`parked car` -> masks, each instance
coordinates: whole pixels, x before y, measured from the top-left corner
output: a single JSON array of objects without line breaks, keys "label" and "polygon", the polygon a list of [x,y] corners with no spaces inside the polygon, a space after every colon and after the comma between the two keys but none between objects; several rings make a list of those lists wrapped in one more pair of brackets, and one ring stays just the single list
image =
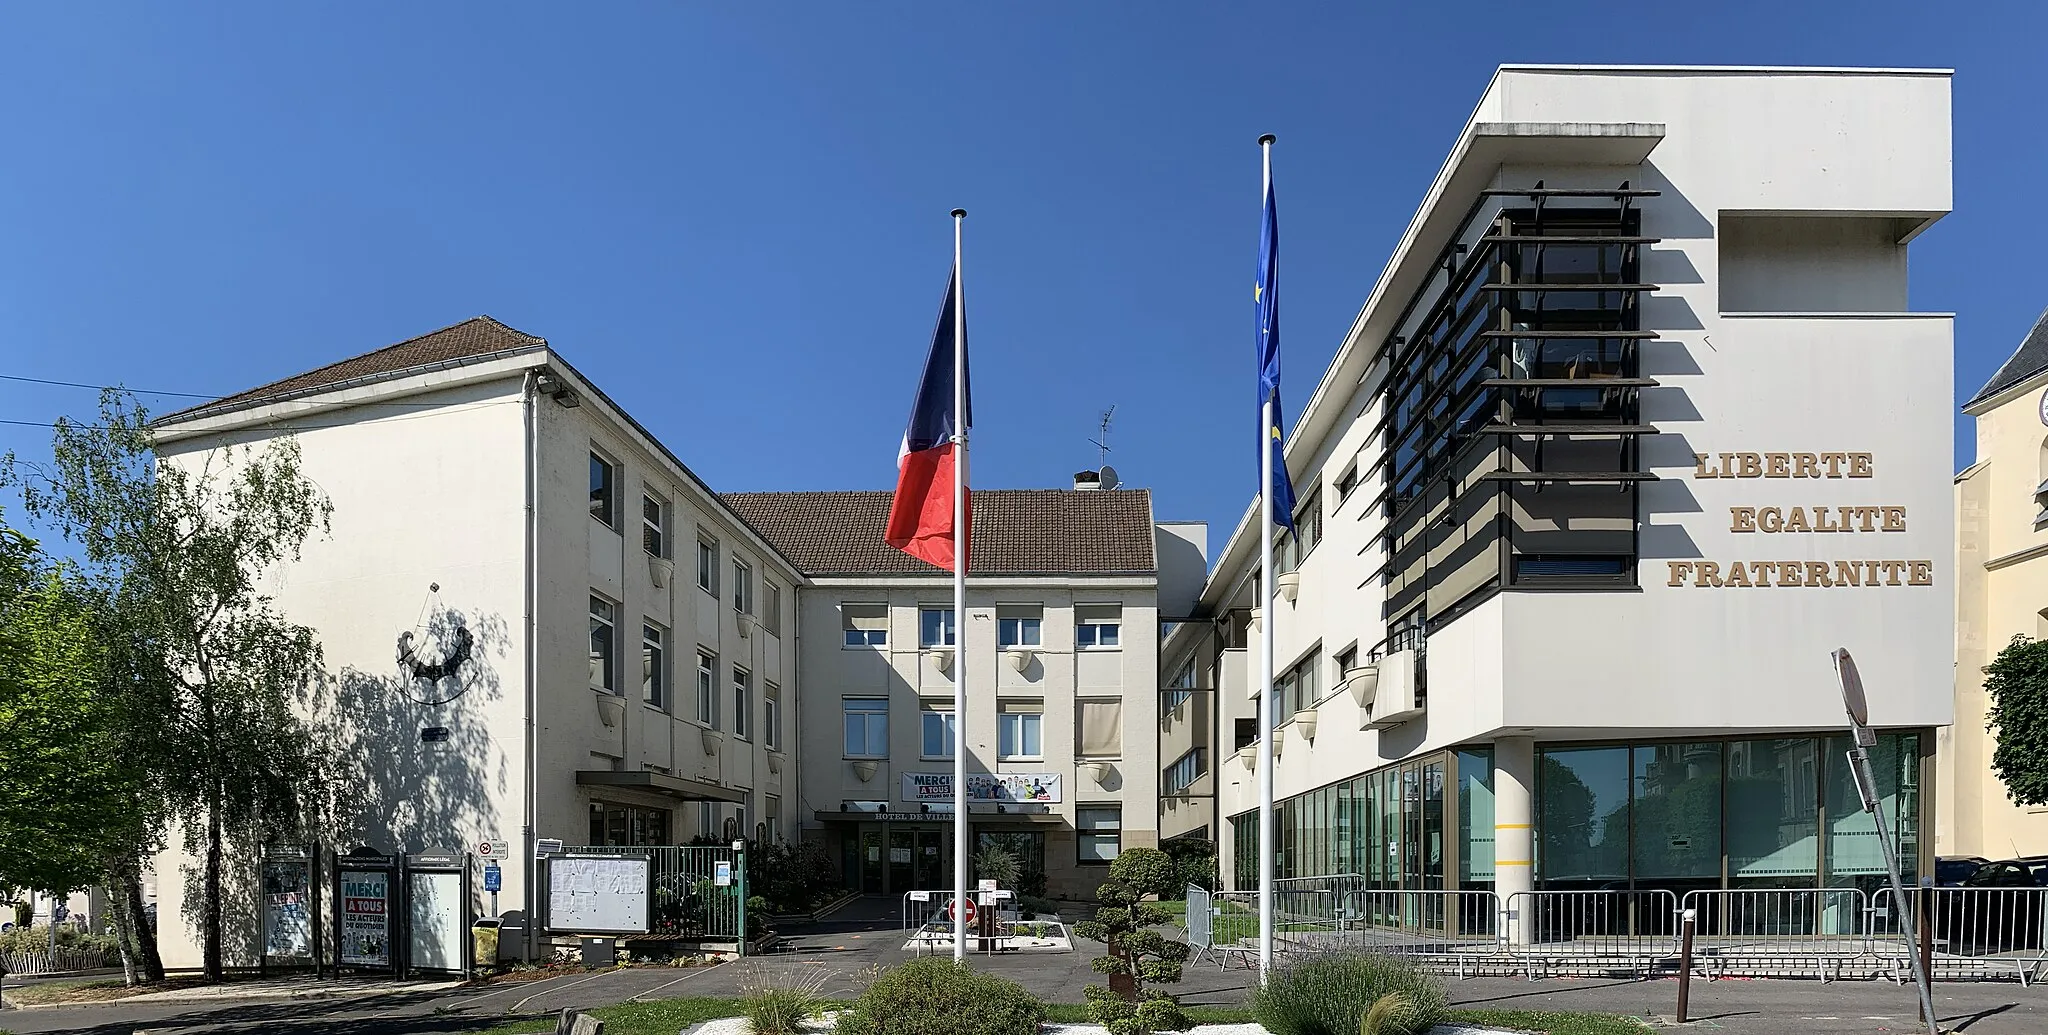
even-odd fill
[{"label": "parked car", "polygon": [[2048,855],[2037,855],[2033,856],[2021,857],[2018,861],[2027,866],[2033,874],[2036,884],[2040,886],[2048,887]]},{"label": "parked car", "polygon": [[2043,892],[2032,867],[2023,860],[1986,861],[1958,886],[1938,893],[1934,914],[1934,937],[1946,943],[1946,951],[1966,955],[1985,955],[2020,949],[2042,948]]},{"label": "parked car", "polygon": [[1973,856],[1941,857],[1936,860],[1935,881],[1937,886],[1948,887],[1959,886],[1982,866],[1989,862],[1987,858]]}]

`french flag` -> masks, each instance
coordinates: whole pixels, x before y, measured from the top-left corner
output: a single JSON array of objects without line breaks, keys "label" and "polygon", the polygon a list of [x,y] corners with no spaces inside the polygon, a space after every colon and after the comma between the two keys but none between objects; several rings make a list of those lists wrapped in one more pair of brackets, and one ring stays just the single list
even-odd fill
[{"label": "french flag", "polygon": [[[967,498],[964,446],[955,446],[953,436],[971,426],[971,403],[965,403],[965,420],[956,413],[956,326],[960,335],[957,399],[968,400],[964,337],[964,314],[960,314],[959,267],[955,264],[899,454],[899,476],[885,530],[886,543],[938,567],[953,571],[956,557],[955,486],[963,499],[962,515],[972,514]],[[968,538],[968,528],[960,528],[958,539],[964,543]]]}]

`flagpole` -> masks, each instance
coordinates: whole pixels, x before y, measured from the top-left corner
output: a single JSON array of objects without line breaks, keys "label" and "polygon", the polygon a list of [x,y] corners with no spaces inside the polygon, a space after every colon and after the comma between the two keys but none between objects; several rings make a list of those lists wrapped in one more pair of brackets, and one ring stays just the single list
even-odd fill
[{"label": "flagpole", "polygon": [[[1261,521],[1259,527],[1260,546],[1259,613],[1263,618],[1260,653],[1260,698],[1257,766],[1259,773],[1259,967],[1262,986],[1268,978],[1272,963],[1274,923],[1275,830],[1273,733],[1277,725],[1273,697],[1274,643],[1277,616],[1273,603],[1273,531],[1275,519],[1272,488],[1274,483],[1273,452],[1269,439],[1274,421],[1274,402],[1270,391],[1262,404],[1259,433]],[[1260,202],[1263,210],[1271,181],[1271,148],[1277,137],[1268,133],[1260,137],[1263,170]]]},{"label": "flagpole", "polygon": [[968,471],[967,394],[965,375],[964,278],[962,267],[962,229],[966,210],[957,208],[950,212],[954,221],[955,243],[953,327],[954,421],[953,433],[955,474],[953,481],[954,587],[954,618],[955,646],[953,730],[954,740],[954,957],[957,962],[965,958],[969,836],[965,781],[966,731],[967,624],[965,620],[966,582],[969,542],[966,500]]}]

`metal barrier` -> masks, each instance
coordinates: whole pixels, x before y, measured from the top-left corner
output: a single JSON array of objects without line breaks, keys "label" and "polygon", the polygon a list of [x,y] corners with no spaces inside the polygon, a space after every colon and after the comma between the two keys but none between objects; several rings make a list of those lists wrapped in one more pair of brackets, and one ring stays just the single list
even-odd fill
[{"label": "metal barrier", "polygon": [[1507,898],[1502,924],[1506,929],[1505,949],[1532,978],[1538,971],[1607,972],[1624,969],[1646,977],[1677,952],[1677,897],[1666,890],[1518,891]]},{"label": "metal barrier", "polygon": [[24,976],[92,970],[119,964],[119,954],[113,951],[75,946],[58,945],[53,952],[45,947],[9,953],[0,951],[0,968],[12,975]]},{"label": "metal barrier", "polygon": [[742,880],[736,872],[730,885],[718,886],[715,879],[716,863],[727,862],[736,871],[742,865],[737,853],[725,846],[591,846],[565,848],[567,854],[645,855],[651,859],[652,887],[652,937],[739,939],[742,919]]},{"label": "metal barrier", "polygon": [[[2048,914],[2048,888],[2002,887],[1940,887],[1909,892],[1909,904],[1925,903],[1932,947],[1931,977],[1951,979],[2002,975],[2008,970],[2024,984],[2038,978],[2048,966],[2048,938],[2044,938],[2044,914]],[[1894,912],[1892,892],[1886,887],[1872,897],[1869,932],[1870,949],[1886,975],[1900,981],[1911,972],[1907,954],[1917,947],[1907,944]]]},{"label": "metal barrier", "polygon": [[1188,943],[1191,950],[1190,962],[1197,962],[1204,956],[1212,953],[1213,919],[1211,893],[1197,885],[1189,884],[1185,890],[1185,917]]},{"label": "metal barrier", "polygon": [[[1336,949],[1404,956],[1427,970],[1463,976],[1493,971],[1540,975],[1628,972],[1640,977],[1671,973],[1679,964],[1678,919],[1685,908],[1695,912],[1694,971],[1710,978],[1734,976],[1835,979],[1884,977],[1907,980],[1911,947],[1900,932],[1888,888],[1869,895],[1858,889],[1710,889],[1677,894],[1667,890],[1534,891],[1513,893],[1503,901],[1491,891],[1373,890],[1354,874],[1276,882],[1274,950],[1281,956]],[[1912,892],[1916,904],[1926,895],[1933,977],[1940,979],[2005,978],[2030,983],[2048,973],[2048,888],[1934,888]],[[1258,894],[1251,891],[1205,893],[1189,888],[1189,945],[1222,964],[1255,953],[1259,933]]]},{"label": "metal barrier", "polygon": [[1816,976],[1824,980],[1849,976],[1869,976],[1869,901],[1860,890],[1845,889],[1729,889],[1697,890],[1686,893],[1680,908],[1695,910],[1696,928],[1694,959],[1696,969],[1710,978],[1731,975],[1778,977]]}]

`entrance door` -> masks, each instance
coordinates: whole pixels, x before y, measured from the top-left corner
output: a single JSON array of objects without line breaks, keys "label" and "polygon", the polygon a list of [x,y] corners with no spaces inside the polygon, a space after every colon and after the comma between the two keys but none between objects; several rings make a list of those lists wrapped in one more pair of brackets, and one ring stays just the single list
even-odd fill
[{"label": "entrance door", "polygon": [[867,825],[860,828],[859,842],[860,848],[860,889],[867,894],[883,894],[886,890],[884,883],[884,870],[886,850],[882,828],[874,825]]},{"label": "entrance door", "polygon": [[915,882],[904,890],[935,889],[951,886],[949,854],[946,850],[947,836],[940,830],[917,830],[915,834],[914,864]]},{"label": "entrance door", "polygon": [[889,891],[892,895],[919,888],[914,882],[916,841],[915,833],[907,829],[893,829],[888,831],[888,871]]}]

